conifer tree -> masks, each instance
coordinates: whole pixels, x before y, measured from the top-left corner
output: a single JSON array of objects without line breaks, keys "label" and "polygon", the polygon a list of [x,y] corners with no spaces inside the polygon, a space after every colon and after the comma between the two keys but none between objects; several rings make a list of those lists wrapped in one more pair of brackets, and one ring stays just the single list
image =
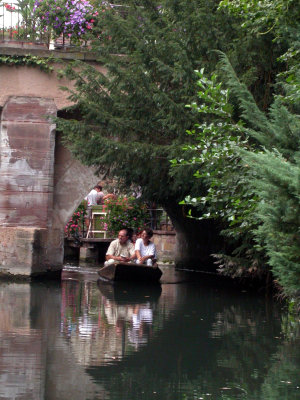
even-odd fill
[{"label": "conifer tree", "polygon": [[[291,106],[289,96],[277,95],[267,114],[259,109],[252,95],[238,79],[227,58],[223,54],[221,63],[231,95],[239,103],[241,122],[234,123],[233,110],[229,103],[229,92],[216,82],[216,77],[209,81],[203,74],[203,70],[198,73],[200,90],[198,93],[200,105],[196,103],[191,106],[211,121],[209,125],[207,123],[197,124],[194,130],[190,132],[197,140],[197,144],[184,147],[193,153],[193,157],[186,161],[180,160],[179,165],[197,164],[199,169],[196,177],[204,179],[210,187],[206,196],[194,198],[187,197],[185,203],[207,207],[201,218],[221,218],[228,224],[224,232],[228,238],[234,237],[236,247],[231,256],[225,255],[218,256],[222,261],[222,272],[234,276],[239,276],[246,273],[261,273],[270,269],[286,295],[299,297],[300,259],[300,191],[299,187],[300,165],[300,119],[295,107]],[[298,77],[294,82],[300,82]]]},{"label": "conifer tree", "polygon": [[[182,144],[186,142],[185,131],[191,129],[198,120],[198,114],[185,106],[196,100],[196,76],[193,70],[204,68],[209,73],[216,69],[217,57],[213,50],[221,50],[231,55],[235,67],[253,89],[260,104],[264,106],[269,103],[268,89],[278,50],[271,47],[272,35],[254,39],[239,28],[239,17],[217,10],[218,0],[166,0],[160,1],[140,0],[127,0],[122,7],[109,6],[106,2],[99,11],[97,26],[92,34],[93,50],[106,68],[107,73],[101,73],[92,66],[69,67],[66,73],[74,81],[75,87],[70,98],[75,104],[69,115],[78,117],[58,120],[58,128],[63,132],[65,141],[75,156],[86,164],[108,167],[112,175],[118,178],[126,188],[133,184],[142,188],[144,198],[155,201],[165,207],[178,231],[189,235],[189,241],[183,245],[191,248],[190,255],[195,255],[195,250],[209,254],[217,249],[213,244],[216,234],[213,222],[203,220],[197,223],[187,219],[178,203],[188,194],[195,195],[207,192],[203,181],[192,179],[196,168],[192,165],[187,166],[175,175],[170,172],[170,160],[180,155]],[[260,90],[256,90],[258,81],[262,83]]]},{"label": "conifer tree", "polygon": [[[211,222],[196,223],[186,219],[178,203],[186,194],[203,190],[201,183],[192,179],[194,167],[187,168],[176,177],[170,176],[170,159],[180,154],[181,144],[185,142],[184,132],[192,127],[198,116],[185,106],[195,99],[196,77],[193,71],[205,64],[209,72],[215,68],[216,55],[209,50],[216,49],[229,50],[234,31],[234,18],[216,10],[218,2],[214,0],[191,0],[137,1],[129,0],[123,8],[104,5],[103,10],[99,10],[98,32],[94,32],[93,49],[106,68],[107,73],[98,72],[93,66],[81,66],[80,70],[69,67],[66,73],[68,77],[74,80],[75,88],[71,95],[71,99],[76,105],[69,111],[71,116],[77,114],[78,118],[59,119],[58,128],[63,132],[65,141],[75,156],[86,164],[108,167],[113,176],[119,178],[119,184],[127,188],[132,184],[142,187],[143,197],[162,205],[171,217],[178,231],[188,232],[192,237],[189,241],[191,248],[200,247],[199,251],[208,254],[213,251],[209,247],[209,233]],[[215,237],[213,226],[210,236]],[[195,256],[195,251],[191,252],[191,256]]]},{"label": "conifer tree", "polygon": [[[300,23],[298,2],[293,0],[256,1],[240,0],[224,0],[219,4],[234,14],[243,15],[243,25],[255,35],[266,35],[272,32],[274,36],[274,43],[284,43],[281,56],[282,70],[277,75],[276,95],[267,113],[262,111],[257,100],[253,96],[245,85],[241,83],[227,58],[223,55],[221,65],[223,85],[216,83],[216,78],[209,80],[203,74],[203,70],[199,75],[199,100],[192,107],[201,113],[200,121],[190,133],[196,138],[198,144],[185,146],[190,152],[187,161],[181,160],[179,164],[198,164],[197,177],[205,180],[209,187],[207,194],[201,197],[188,196],[185,202],[199,206],[203,211],[202,218],[222,218],[226,225],[223,231],[227,238],[233,240],[233,250],[230,255],[219,255],[223,272],[235,276],[250,273],[271,270],[283,291],[287,296],[300,298],[300,279],[299,192],[299,147],[300,133],[299,116],[300,82],[299,59],[299,31]],[[223,87],[230,87],[230,99],[235,107],[230,107],[228,94]],[[203,124],[203,113],[207,122]],[[235,123],[240,118],[242,123]]]}]

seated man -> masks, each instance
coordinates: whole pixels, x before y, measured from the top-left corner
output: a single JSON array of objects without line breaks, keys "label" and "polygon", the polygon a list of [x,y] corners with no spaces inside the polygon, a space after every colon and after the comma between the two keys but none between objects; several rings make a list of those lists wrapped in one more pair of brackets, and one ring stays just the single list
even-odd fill
[{"label": "seated man", "polygon": [[153,232],[151,228],[145,228],[142,232],[140,238],[136,240],[135,247],[136,258],[137,258],[136,262],[139,264],[145,264],[149,266],[157,266],[156,262],[157,258],[156,247],[154,243],[150,241],[151,237],[153,236]]},{"label": "seated man", "polygon": [[125,262],[129,262],[135,260],[135,255],[134,246],[130,240],[127,229],[122,229],[118,235],[118,239],[116,239],[111,242],[106,254],[106,262],[103,264],[106,266],[113,263],[117,261]]}]

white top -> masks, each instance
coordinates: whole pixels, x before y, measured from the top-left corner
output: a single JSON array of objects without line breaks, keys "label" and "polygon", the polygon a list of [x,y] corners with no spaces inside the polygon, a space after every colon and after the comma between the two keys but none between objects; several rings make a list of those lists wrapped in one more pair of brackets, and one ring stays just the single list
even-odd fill
[{"label": "white top", "polygon": [[139,250],[140,251],[141,257],[152,255],[153,255],[156,260],[157,258],[156,248],[154,243],[150,241],[148,245],[146,246],[144,245],[143,240],[142,238],[138,238],[136,241],[135,246],[135,250]]},{"label": "white top", "polygon": [[94,206],[99,204],[104,195],[103,192],[97,192],[97,190],[93,189],[92,189],[89,194],[85,197],[86,202],[87,200],[87,205],[90,206]]}]

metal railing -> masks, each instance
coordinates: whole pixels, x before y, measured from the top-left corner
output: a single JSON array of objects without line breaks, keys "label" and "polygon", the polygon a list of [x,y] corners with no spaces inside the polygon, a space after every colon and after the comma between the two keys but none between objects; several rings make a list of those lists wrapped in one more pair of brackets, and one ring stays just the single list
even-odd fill
[{"label": "metal railing", "polygon": [[149,215],[149,219],[147,222],[147,224],[151,229],[156,230],[163,230],[170,231],[174,230],[173,226],[170,219],[164,209],[160,208],[156,208],[154,209],[148,209]]},{"label": "metal railing", "polygon": [[19,8],[18,5],[12,2],[5,2],[0,4],[0,40],[5,41],[22,41],[46,44],[49,48],[50,37],[50,33],[40,30],[37,21],[34,17],[28,5],[22,8]]},{"label": "metal railing", "polygon": [[[170,232],[175,231],[170,219],[165,211],[161,208],[152,209],[148,209],[149,214],[147,220],[145,221],[147,226],[153,230],[168,231]],[[84,218],[80,224],[80,228],[78,233],[69,236],[78,241],[82,238],[88,237],[90,235],[87,235],[88,231],[91,227],[88,229],[86,226]],[[106,238],[106,234],[102,237]]]},{"label": "metal railing", "polygon": [[[63,49],[75,47],[88,47],[88,40],[83,39],[79,41],[75,38],[63,33],[57,38],[57,37],[53,40],[52,34],[53,30],[51,26],[41,29],[39,19],[35,17],[30,0],[12,0],[9,2],[0,2],[0,41],[16,41],[28,42],[47,45],[48,48],[57,49]],[[118,9],[119,14],[126,18],[127,11],[125,5],[110,4],[113,8]]]}]

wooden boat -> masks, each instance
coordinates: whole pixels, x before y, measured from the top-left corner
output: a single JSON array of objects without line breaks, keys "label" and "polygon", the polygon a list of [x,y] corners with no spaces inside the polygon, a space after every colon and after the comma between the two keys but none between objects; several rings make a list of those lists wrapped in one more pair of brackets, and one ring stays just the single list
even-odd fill
[{"label": "wooden boat", "polygon": [[149,266],[142,264],[129,263],[121,262],[118,262],[105,266],[98,271],[100,278],[107,281],[133,281],[154,282],[158,282],[162,275],[162,271],[160,270],[158,266]]}]

